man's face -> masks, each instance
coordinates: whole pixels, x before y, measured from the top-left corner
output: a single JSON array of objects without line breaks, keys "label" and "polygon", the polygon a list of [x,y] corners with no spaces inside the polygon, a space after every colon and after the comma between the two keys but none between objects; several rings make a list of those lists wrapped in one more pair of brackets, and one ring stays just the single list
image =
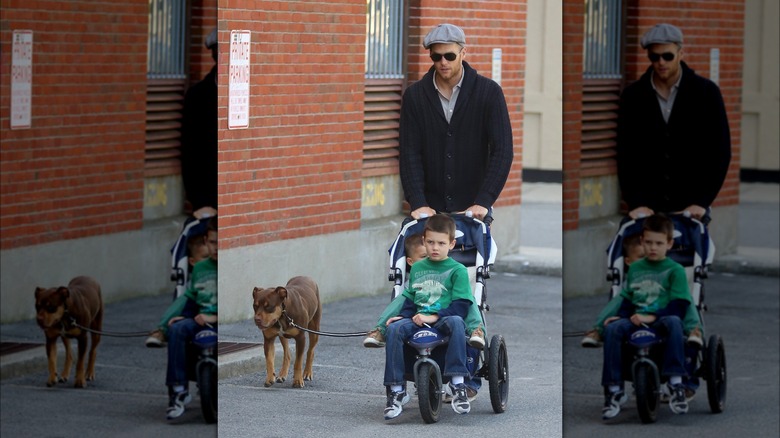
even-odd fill
[{"label": "man's face", "polygon": [[[441,58],[437,61],[433,61],[436,71],[441,79],[448,81],[452,79],[459,80],[462,72],[462,62],[465,55],[465,48],[461,48],[458,44],[454,43],[448,44],[435,44],[430,47],[430,54],[432,59],[437,58],[441,55]],[[446,59],[447,56],[453,57],[447,54],[456,54],[455,59],[451,61]]]},{"label": "man's face", "polygon": [[[680,70],[680,62],[683,56],[683,50],[677,44],[671,43],[666,44],[653,44],[647,49],[648,57],[652,64],[656,76],[660,79],[664,81],[677,78]],[[673,56],[671,60],[664,59]]]}]

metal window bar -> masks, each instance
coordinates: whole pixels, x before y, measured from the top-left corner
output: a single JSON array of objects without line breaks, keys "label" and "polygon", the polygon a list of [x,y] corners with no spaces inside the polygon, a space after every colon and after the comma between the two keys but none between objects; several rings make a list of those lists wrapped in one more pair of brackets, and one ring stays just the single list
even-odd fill
[{"label": "metal window bar", "polygon": [[585,42],[583,46],[584,72],[584,79],[621,79],[621,53],[620,49],[621,35],[622,0],[585,0]]},{"label": "metal window bar", "polygon": [[404,30],[403,25],[404,16],[403,12],[404,0],[367,0],[366,60],[366,79],[399,79],[404,77],[402,63]]},{"label": "metal window bar", "polygon": [[149,19],[147,75],[148,79],[177,79],[186,78],[185,65],[185,35],[186,6],[187,2],[179,0],[149,0]]}]

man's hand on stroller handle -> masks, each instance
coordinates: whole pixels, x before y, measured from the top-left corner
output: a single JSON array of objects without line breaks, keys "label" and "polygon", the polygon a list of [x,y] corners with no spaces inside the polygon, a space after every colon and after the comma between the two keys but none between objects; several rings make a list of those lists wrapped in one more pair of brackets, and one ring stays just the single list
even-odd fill
[{"label": "man's hand on stroller handle", "polygon": [[[699,220],[707,214],[707,209],[695,204],[693,204],[680,211],[668,213],[674,215],[681,215],[688,218],[693,218]],[[653,210],[644,206],[642,206],[632,210],[628,214],[631,219],[640,219],[656,214]]]},{"label": "man's hand on stroller handle", "polygon": [[[482,220],[488,215],[489,211],[486,207],[474,204],[465,211],[455,212],[457,214],[462,214],[468,217],[472,217],[477,219]],[[436,214],[437,212],[429,207],[425,206],[412,211],[410,215],[415,219],[421,219],[430,217]]]},{"label": "man's hand on stroller handle", "polygon": [[436,211],[427,206],[424,206],[412,211],[410,215],[415,219],[418,219],[430,217],[436,214]]}]

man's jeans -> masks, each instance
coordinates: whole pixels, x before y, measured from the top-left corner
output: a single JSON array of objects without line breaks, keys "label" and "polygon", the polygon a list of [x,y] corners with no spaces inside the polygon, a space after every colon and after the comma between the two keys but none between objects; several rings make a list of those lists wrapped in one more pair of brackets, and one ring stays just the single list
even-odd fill
[{"label": "man's jeans", "polygon": [[[469,372],[466,365],[466,344],[465,325],[463,319],[459,316],[447,316],[439,319],[433,326],[439,330],[444,336],[449,336],[449,343],[439,348],[446,348],[444,368],[443,376],[464,376],[465,380],[469,380]],[[404,377],[405,368],[404,353],[405,340],[420,327],[413,323],[411,319],[405,318],[394,322],[387,327],[386,336],[386,360],[384,380],[384,385],[403,385],[406,381]]]},{"label": "man's jeans", "polygon": [[[606,326],[604,332],[604,359],[602,377],[602,385],[606,386],[613,385],[623,386],[624,378],[622,374],[622,351],[624,343],[637,328],[630,320],[624,318],[613,322]],[[661,374],[665,376],[686,376],[684,342],[682,322],[678,316],[666,316],[657,319],[650,327],[654,329],[658,335],[665,338],[663,361],[661,368]]]},{"label": "man's jeans", "polygon": [[188,343],[194,338],[197,333],[206,328],[197,324],[194,319],[187,318],[176,322],[168,328],[168,358],[166,384],[170,386],[177,385],[187,386],[188,382],[187,373],[187,361],[186,348]]}]

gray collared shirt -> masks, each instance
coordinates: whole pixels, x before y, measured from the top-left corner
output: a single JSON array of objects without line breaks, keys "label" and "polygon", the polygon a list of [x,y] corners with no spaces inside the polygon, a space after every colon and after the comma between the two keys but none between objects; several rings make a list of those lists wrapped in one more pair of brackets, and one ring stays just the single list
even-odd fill
[{"label": "gray collared shirt", "polygon": [[654,71],[651,76],[651,84],[653,88],[656,93],[657,100],[659,104],[664,119],[667,124],[674,104],[674,103],[678,90],[682,77],[682,68],[680,71],[681,73],[676,82],[672,87],[667,98],[664,98],[659,92],[653,80]]},{"label": "gray collared shirt", "polygon": [[439,89],[439,88],[436,82],[436,74],[433,75],[433,80],[434,86],[438,93],[439,98],[442,105],[443,112],[448,123],[450,122],[462,84],[465,74],[465,72],[462,68],[461,73],[461,77],[457,85],[453,87],[452,93],[449,99],[446,98]]}]

